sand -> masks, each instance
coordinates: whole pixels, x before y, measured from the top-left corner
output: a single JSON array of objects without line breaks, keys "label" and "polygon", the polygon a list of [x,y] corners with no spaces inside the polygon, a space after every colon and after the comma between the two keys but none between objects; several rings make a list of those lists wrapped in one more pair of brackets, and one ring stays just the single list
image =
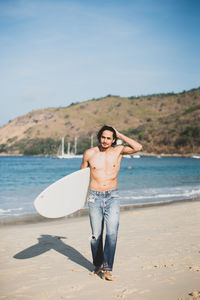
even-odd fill
[{"label": "sand", "polygon": [[161,300],[200,299],[200,201],[190,202],[125,211],[121,212],[119,235],[113,273],[118,279],[114,282],[104,281],[99,277],[88,275],[92,269],[91,256],[89,240],[91,234],[89,221],[87,216],[50,222],[10,226],[1,226],[0,231],[1,236],[0,255],[1,268],[0,275],[0,299],[38,299],[53,299],[77,299],[97,300],[120,299],[143,300]]}]

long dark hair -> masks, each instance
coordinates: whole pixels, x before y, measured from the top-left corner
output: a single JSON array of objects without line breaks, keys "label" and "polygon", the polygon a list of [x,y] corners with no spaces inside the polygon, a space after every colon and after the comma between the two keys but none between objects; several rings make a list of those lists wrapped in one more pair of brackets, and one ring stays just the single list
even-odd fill
[{"label": "long dark hair", "polygon": [[113,133],[114,143],[113,141],[112,146],[116,145],[117,139],[116,131],[115,131],[113,127],[105,125],[99,130],[99,131],[97,135],[97,138],[100,144],[100,142],[103,131],[107,130],[112,132]]}]

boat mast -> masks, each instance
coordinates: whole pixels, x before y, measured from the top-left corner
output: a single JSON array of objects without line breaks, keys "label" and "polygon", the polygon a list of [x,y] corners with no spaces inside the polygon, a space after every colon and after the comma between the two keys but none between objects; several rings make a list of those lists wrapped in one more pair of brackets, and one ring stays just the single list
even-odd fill
[{"label": "boat mast", "polygon": [[74,153],[76,156],[77,150],[77,137],[75,137],[74,142]]},{"label": "boat mast", "polygon": [[68,142],[68,147],[67,154],[70,155],[70,142]]},{"label": "boat mast", "polygon": [[64,156],[64,137],[62,137],[62,142],[61,155]]}]

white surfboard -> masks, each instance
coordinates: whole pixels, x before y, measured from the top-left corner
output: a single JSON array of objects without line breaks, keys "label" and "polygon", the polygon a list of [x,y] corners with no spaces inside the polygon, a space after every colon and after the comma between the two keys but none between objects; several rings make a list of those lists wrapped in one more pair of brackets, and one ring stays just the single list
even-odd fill
[{"label": "white surfboard", "polygon": [[89,186],[90,178],[90,168],[84,168],[84,169],[77,171],[66,176],[55,182],[48,187],[42,192],[39,195],[34,201],[34,205],[38,213],[43,216],[49,218],[58,218],[63,217],[75,212],[80,209],[84,207],[86,200]]}]

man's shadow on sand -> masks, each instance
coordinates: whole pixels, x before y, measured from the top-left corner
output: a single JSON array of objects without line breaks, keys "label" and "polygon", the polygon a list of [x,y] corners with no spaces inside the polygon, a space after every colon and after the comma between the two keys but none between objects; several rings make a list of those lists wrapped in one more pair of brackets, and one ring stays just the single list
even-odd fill
[{"label": "man's shadow on sand", "polygon": [[47,235],[41,235],[38,239],[38,243],[18,253],[13,256],[15,259],[27,259],[35,257],[44,253],[52,249],[67,257],[72,261],[82,266],[90,271],[92,271],[94,267],[92,263],[87,259],[78,251],[72,247],[64,243],[61,239],[66,239],[66,237],[55,236]]}]

